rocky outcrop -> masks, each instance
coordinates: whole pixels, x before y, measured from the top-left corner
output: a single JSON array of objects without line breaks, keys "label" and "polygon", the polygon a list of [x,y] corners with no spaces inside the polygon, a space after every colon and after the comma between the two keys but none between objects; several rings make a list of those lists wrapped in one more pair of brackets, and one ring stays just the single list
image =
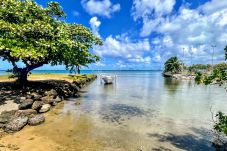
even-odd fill
[{"label": "rocky outcrop", "polygon": [[7,124],[6,123],[5,131],[9,132],[14,131],[18,131],[22,129],[27,123],[28,121],[28,117],[24,116],[23,117],[21,116],[19,117],[17,117],[15,118]]},{"label": "rocky outcrop", "polygon": [[45,104],[43,105],[42,105],[41,109],[39,111],[40,113],[44,113],[50,110],[51,106],[50,104]]},{"label": "rocky outcrop", "polygon": [[52,108],[50,107],[56,105],[69,97],[77,97],[79,96],[78,92],[80,88],[81,88],[96,78],[96,76],[90,76],[82,75],[78,78],[77,76],[75,77],[72,76],[73,82],[70,82],[62,80],[35,81],[30,82],[22,90],[20,86],[15,85],[15,83],[11,82],[0,83],[0,99],[4,101],[7,100],[14,100],[14,102],[19,104],[18,109],[13,111],[2,112],[0,116],[0,128],[2,128],[8,132],[12,132],[21,130],[26,124],[32,125],[38,125],[44,122],[46,118],[41,114],[47,112]]},{"label": "rocky outcrop", "polygon": [[25,100],[20,104],[18,108],[21,110],[31,108],[32,105],[34,101],[31,99],[27,99]]},{"label": "rocky outcrop", "polygon": [[30,116],[29,121],[28,119],[28,124],[32,126],[35,126],[40,124],[44,122],[45,121],[45,117],[41,114],[39,115],[34,115]]}]

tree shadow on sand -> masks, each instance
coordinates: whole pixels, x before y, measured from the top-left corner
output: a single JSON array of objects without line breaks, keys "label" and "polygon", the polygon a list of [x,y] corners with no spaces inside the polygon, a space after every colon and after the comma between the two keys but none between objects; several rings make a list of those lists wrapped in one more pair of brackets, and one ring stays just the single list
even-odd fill
[{"label": "tree shadow on sand", "polygon": [[[215,151],[216,149],[212,146],[211,142],[207,140],[203,137],[199,137],[195,135],[186,133],[187,134],[179,135],[171,133],[166,133],[165,135],[159,134],[148,134],[149,137],[157,138],[159,142],[166,142],[170,143],[177,148],[184,150],[191,151]],[[164,150],[169,151],[171,150],[167,149],[160,147],[161,148],[156,148],[152,150],[159,151]]]}]

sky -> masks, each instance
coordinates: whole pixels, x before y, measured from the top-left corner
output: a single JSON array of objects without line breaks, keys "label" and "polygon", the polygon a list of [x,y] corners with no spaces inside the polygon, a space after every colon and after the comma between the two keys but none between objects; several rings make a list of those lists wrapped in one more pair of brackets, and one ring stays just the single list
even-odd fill
[{"label": "sky", "polygon": [[[178,56],[187,65],[200,63],[205,64],[211,63],[213,51],[214,49],[214,63],[224,62],[224,48],[227,44],[227,0],[80,0],[54,0],[60,3],[67,15],[66,21],[69,23],[75,23],[82,24],[91,29],[94,34],[103,40],[103,45],[94,47],[91,52],[100,56],[102,61],[89,65],[89,69],[96,70],[158,70],[163,68],[163,63],[169,58],[173,56]],[[64,69],[64,66],[57,66],[53,67],[46,65],[38,69],[45,70]],[[34,0],[40,5],[44,7],[49,0]],[[3,65],[3,69],[8,69],[11,65],[6,62],[0,61]]]}]

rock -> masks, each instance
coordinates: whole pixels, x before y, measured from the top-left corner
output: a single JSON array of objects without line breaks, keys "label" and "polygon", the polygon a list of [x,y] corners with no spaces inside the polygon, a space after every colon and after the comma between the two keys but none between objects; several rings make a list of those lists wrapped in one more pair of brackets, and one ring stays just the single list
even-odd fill
[{"label": "rock", "polygon": [[32,99],[35,100],[40,100],[42,97],[43,96],[37,93],[33,92],[31,95],[32,95]]},{"label": "rock", "polygon": [[9,119],[9,117],[5,117],[3,116],[1,117],[0,118],[0,123],[7,123]]},{"label": "rock", "polygon": [[26,97],[20,97],[20,100],[26,100]]},{"label": "rock", "polygon": [[28,117],[24,116],[25,117],[19,117],[15,118],[11,121],[5,126],[5,131],[18,131],[22,129],[27,123],[28,121]]},{"label": "rock", "polygon": [[45,117],[41,114],[37,115],[35,115],[30,117],[28,121],[28,124],[33,126],[38,125],[44,122],[45,121]]},{"label": "rock", "polygon": [[41,101],[35,101],[32,105],[32,109],[35,110],[39,110],[42,106],[44,103]]},{"label": "rock", "polygon": [[1,123],[0,124],[0,128],[4,128],[5,126],[5,124]]},{"label": "rock", "polygon": [[32,99],[32,96],[31,95],[27,95],[26,98],[27,99]]},{"label": "rock", "polygon": [[57,103],[62,101],[62,99],[58,96],[54,99],[55,103],[56,101]]},{"label": "rock", "polygon": [[42,113],[49,111],[51,106],[50,104],[45,104],[43,106],[42,104],[41,110],[40,108],[39,112]]},{"label": "rock", "polygon": [[46,97],[42,97],[41,99],[44,104],[52,104],[54,101],[53,96],[44,96]]},{"label": "rock", "polygon": [[49,96],[57,96],[59,94],[55,91],[57,90],[51,89],[50,91],[46,91],[44,94],[44,95]]},{"label": "rock", "polygon": [[32,109],[28,109],[24,110],[18,110],[15,114],[16,117],[23,116],[29,116],[33,114],[37,114],[37,111]]},{"label": "rock", "polygon": [[18,106],[19,110],[21,110],[31,108],[32,105],[34,101],[31,99],[27,99],[25,100]]},{"label": "rock", "polygon": [[3,123],[4,124],[8,122],[15,116],[16,110],[11,110],[13,111],[3,111],[0,116],[0,123]]}]

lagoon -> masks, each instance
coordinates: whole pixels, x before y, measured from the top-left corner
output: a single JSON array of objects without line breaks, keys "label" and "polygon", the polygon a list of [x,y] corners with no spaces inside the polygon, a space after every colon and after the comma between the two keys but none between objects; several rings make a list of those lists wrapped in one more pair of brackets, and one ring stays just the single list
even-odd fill
[{"label": "lagoon", "polygon": [[197,85],[192,81],[180,81],[163,78],[160,71],[107,71],[117,75],[117,82],[113,85],[104,85],[100,83],[100,79],[98,79],[80,91],[81,98],[73,98],[63,102],[47,114],[46,121],[44,124],[36,127],[27,127],[14,135],[5,137],[3,141],[10,141],[14,144],[19,146],[21,150],[32,150],[31,146],[35,144],[36,146],[33,150],[40,150],[44,149],[49,151],[54,150],[66,151],[71,150],[124,151],[176,150],[215,150],[210,143],[212,139],[211,131],[212,127],[212,116],[211,111],[216,112],[220,110],[225,112],[227,107],[226,99],[227,95],[226,90],[222,87],[214,85],[207,86],[201,85]]}]

